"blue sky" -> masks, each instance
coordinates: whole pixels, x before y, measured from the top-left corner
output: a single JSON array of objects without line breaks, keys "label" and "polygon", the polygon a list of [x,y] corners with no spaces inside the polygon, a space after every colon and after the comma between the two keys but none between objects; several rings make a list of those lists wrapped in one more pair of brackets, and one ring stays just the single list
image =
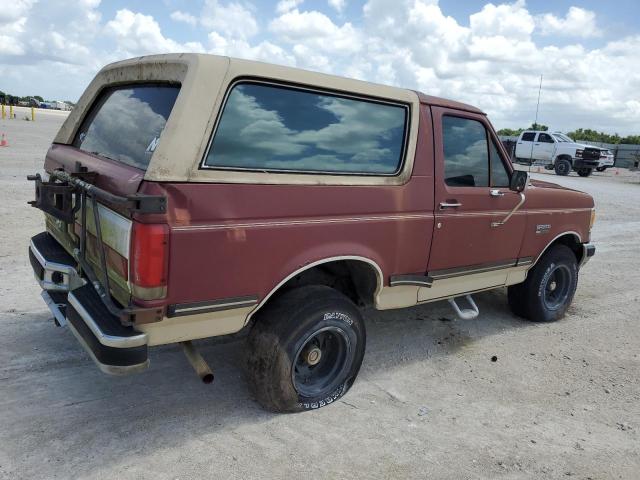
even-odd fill
[{"label": "blue sky", "polygon": [[588,127],[624,134],[640,132],[640,25],[640,2],[629,0],[610,2],[583,0],[483,2],[466,0],[282,0],[275,2],[252,0],[76,0],[13,0],[0,8],[0,90],[20,95],[40,94],[48,98],[76,100],[97,70],[106,63],[128,57],[154,53],[192,51],[249,58],[414,89],[471,103],[487,111],[497,127],[529,125],[533,116],[540,73],[544,75],[540,120],[559,130]]}]

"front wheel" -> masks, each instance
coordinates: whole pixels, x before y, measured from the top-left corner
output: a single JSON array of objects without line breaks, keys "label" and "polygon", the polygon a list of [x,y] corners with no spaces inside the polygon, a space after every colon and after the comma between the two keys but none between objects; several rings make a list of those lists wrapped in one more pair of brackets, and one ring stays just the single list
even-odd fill
[{"label": "front wheel", "polygon": [[550,322],[558,320],[563,317],[572,301],[577,287],[578,277],[578,268],[576,256],[571,249],[564,245],[558,244],[553,246],[542,256],[534,267],[529,271],[525,282],[508,287],[508,299],[510,307],[513,313],[528,320],[536,322]]},{"label": "front wheel", "polygon": [[596,171],[600,172],[604,172],[605,171],[607,167],[596,167]]},{"label": "front wheel", "polygon": [[571,164],[568,160],[564,159],[558,159],[555,163],[555,172],[556,174],[561,176],[565,176],[569,174],[571,170]]},{"label": "front wheel", "polygon": [[578,175],[582,177],[587,177],[591,175],[593,169],[584,167],[582,168],[578,168],[577,171]]},{"label": "front wheel", "polygon": [[249,386],[258,402],[266,409],[276,412],[295,412],[317,409],[332,403],[347,392],[355,380],[364,356],[366,337],[363,318],[355,304],[343,294],[326,286],[304,286],[288,292],[276,299],[257,315],[255,324],[249,336],[247,371]]}]

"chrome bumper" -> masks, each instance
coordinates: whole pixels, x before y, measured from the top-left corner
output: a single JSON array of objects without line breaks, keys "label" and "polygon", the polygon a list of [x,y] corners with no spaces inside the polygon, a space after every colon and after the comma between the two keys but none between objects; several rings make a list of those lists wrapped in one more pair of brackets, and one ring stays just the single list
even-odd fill
[{"label": "chrome bumper", "polygon": [[120,375],[140,372],[149,366],[148,356],[147,335],[124,326],[106,308],[91,285],[79,276],[74,266],[74,260],[48,233],[44,232],[33,237],[29,249],[29,256],[35,276],[43,290],[42,296],[59,326],[66,325],[102,371],[107,374]]},{"label": "chrome bumper", "polygon": [[595,254],[596,249],[595,245],[594,245],[590,243],[585,243],[587,244],[582,244],[583,248],[583,253],[582,258],[580,264],[580,268],[582,268]]}]

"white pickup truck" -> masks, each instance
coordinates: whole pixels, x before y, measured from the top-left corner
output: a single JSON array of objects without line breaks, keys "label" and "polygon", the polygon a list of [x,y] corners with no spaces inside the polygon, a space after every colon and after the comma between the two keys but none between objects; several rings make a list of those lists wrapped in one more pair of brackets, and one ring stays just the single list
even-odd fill
[{"label": "white pickup truck", "polygon": [[586,177],[590,175],[595,168],[600,172],[614,165],[614,156],[609,150],[594,146],[577,143],[572,139],[564,134],[530,130],[522,132],[518,138],[515,152],[516,160],[522,162],[544,164],[545,168],[555,171],[559,175],[568,175],[573,168],[580,176]]}]

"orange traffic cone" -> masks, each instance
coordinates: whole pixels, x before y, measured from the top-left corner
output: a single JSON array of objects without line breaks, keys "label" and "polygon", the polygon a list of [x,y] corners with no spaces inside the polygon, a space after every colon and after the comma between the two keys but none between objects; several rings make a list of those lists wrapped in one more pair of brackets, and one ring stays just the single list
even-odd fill
[{"label": "orange traffic cone", "polygon": [[9,145],[8,141],[6,139],[5,133],[2,133],[1,139],[0,142],[0,147],[8,147]]}]

